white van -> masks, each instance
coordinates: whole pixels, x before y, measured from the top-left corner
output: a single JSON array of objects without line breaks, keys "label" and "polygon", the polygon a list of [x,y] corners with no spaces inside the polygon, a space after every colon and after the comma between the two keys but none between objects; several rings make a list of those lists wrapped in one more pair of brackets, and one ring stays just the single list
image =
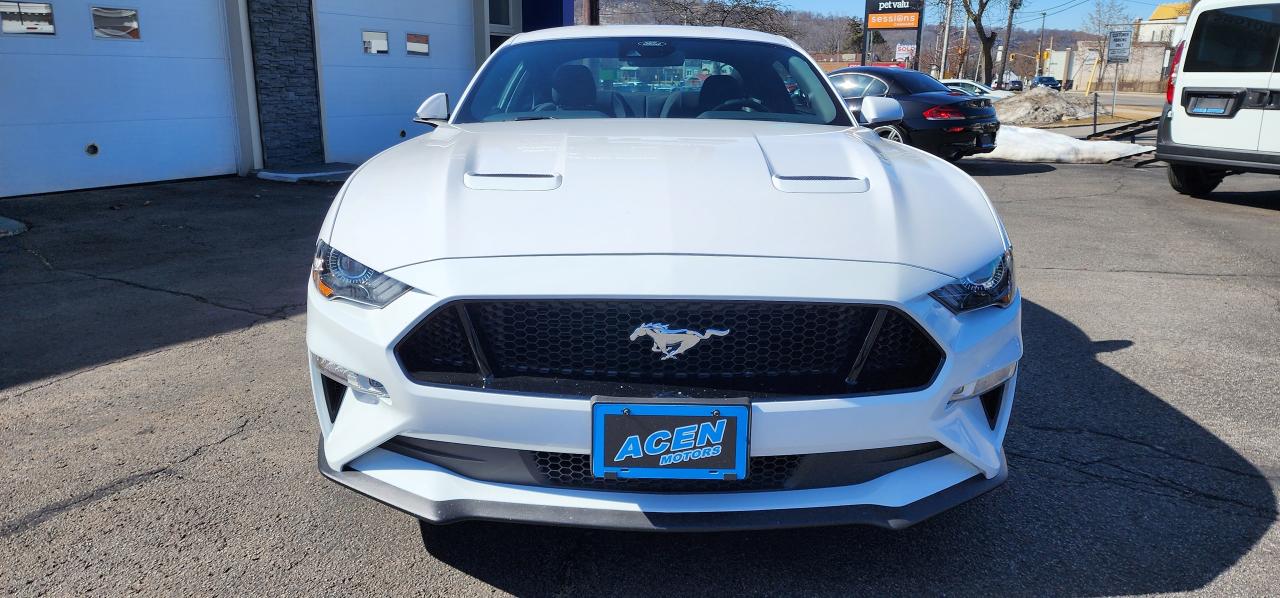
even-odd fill
[{"label": "white van", "polygon": [[1275,0],[1203,0],[1194,7],[1189,17],[1187,37],[1175,49],[1165,108],[1158,136],[1157,157],[1169,164],[1169,180],[1173,188],[1183,194],[1198,196],[1208,194],[1229,174],[1252,172],[1280,174],[1280,3]]}]

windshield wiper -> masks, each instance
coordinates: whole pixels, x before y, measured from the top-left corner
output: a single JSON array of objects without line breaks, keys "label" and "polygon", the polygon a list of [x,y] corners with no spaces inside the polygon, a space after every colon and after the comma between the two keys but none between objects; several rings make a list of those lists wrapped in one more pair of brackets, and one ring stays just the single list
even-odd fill
[{"label": "windshield wiper", "polygon": [[543,120],[552,119],[557,119],[557,117],[551,116],[517,116],[512,120],[519,121]]}]

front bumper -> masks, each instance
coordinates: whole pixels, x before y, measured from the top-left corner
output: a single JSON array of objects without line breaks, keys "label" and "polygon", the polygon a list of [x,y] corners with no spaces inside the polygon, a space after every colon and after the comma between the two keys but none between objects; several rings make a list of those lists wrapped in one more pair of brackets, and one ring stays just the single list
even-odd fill
[{"label": "front bumper", "polygon": [[[575,492],[580,496],[558,494],[555,501],[540,500],[522,487],[478,482],[380,448],[359,460],[361,469],[347,468],[338,471],[328,465],[322,440],[318,449],[318,466],[322,475],[334,482],[405,513],[436,524],[480,520],[638,531],[670,531],[699,532],[862,524],[901,530],[996,488],[1007,479],[1007,467],[1003,462],[996,476],[988,478],[976,473],[939,491],[903,505],[862,503],[841,497],[841,489],[823,489],[828,503],[817,502],[811,506],[771,508],[752,497],[734,494],[697,496],[707,510],[662,511],[656,508],[664,497],[625,493]],[[929,465],[929,473],[944,476],[965,470],[951,462]],[[885,480],[895,473],[862,485],[893,486],[897,480]]]},{"label": "front bumper", "polygon": [[[926,294],[951,279],[931,271],[894,264],[789,259],[688,256],[581,256],[447,260],[402,268],[390,273],[408,284],[435,293],[410,292],[380,311],[323,299],[310,289],[307,338],[310,352],[383,382],[391,398],[362,396],[348,388],[332,420],[320,373],[312,366],[313,389],[322,436],[319,462],[326,477],[424,519],[437,522],[483,519],[634,529],[739,529],[862,522],[901,528],[996,486],[1006,473],[1002,446],[1017,376],[1009,381],[993,422],[977,399],[948,404],[952,390],[1017,361],[1021,357],[1020,302],[1007,309],[992,308],[955,316]],[[412,381],[400,370],[392,348],[434,306],[454,299],[489,297],[691,297],[704,299],[841,301],[886,304],[911,315],[947,354],[934,382],[923,390],[894,394],[753,402],[749,451],[752,457],[837,452],[939,442],[953,453],[854,485],[796,490],[686,494],[650,494],[497,483],[468,478],[448,469],[378,447],[396,436],[508,449],[584,454],[590,453],[590,403],[582,399],[423,385]],[[656,273],[640,282],[627,274],[636,272]]]}]

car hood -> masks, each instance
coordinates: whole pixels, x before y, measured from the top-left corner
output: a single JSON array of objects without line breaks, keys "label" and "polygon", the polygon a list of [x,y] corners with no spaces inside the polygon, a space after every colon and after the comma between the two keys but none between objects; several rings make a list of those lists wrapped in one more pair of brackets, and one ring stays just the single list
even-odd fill
[{"label": "car hood", "polygon": [[381,272],[421,262],[457,258],[539,255],[661,254],[756,256],[863,261],[908,264],[955,276],[969,273],[1001,252],[1006,241],[1001,226],[984,193],[970,177],[948,163],[912,148],[881,140],[866,129],[751,121],[652,119],[583,119],[447,125],[387,150],[361,166],[344,187],[324,229],[332,246]]}]

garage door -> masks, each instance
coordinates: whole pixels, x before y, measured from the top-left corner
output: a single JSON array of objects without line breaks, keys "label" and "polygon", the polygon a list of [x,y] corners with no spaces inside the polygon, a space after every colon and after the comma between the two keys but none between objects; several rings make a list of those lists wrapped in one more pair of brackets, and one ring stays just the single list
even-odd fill
[{"label": "garage door", "polygon": [[226,29],[222,0],[133,0],[119,5],[61,0],[49,3],[0,1],[0,196],[5,196],[231,173],[236,172],[237,130],[233,111]]},{"label": "garage door", "polygon": [[315,0],[315,21],[323,115],[326,159],[331,162],[360,163],[385,148],[429,130],[428,126],[415,124],[411,120],[418,105],[432,93],[447,92],[455,103],[476,68],[472,0],[437,0],[429,2],[400,0]]}]

